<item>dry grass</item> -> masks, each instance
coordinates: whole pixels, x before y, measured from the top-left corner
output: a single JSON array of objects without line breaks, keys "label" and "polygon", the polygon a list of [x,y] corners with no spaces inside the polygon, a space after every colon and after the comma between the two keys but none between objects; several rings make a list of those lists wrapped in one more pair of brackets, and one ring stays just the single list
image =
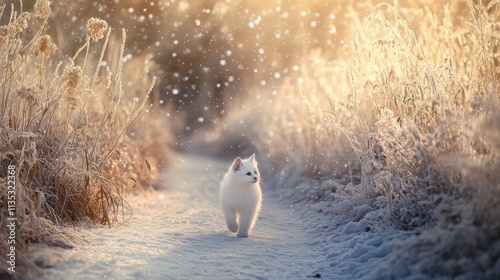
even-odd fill
[{"label": "dry grass", "polygon": [[318,200],[333,189],[337,197],[350,200],[357,204],[367,204],[376,209],[387,209],[387,219],[399,228],[410,229],[435,222],[442,217],[448,223],[456,223],[457,213],[443,209],[442,205],[453,205],[460,200],[469,201],[475,208],[472,222],[497,233],[500,225],[498,221],[499,183],[495,169],[498,165],[498,115],[499,101],[498,80],[500,76],[499,45],[500,34],[498,1],[485,5],[472,3],[434,4],[432,10],[425,0],[405,7],[382,4],[372,6],[374,13],[364,19],[351,9],[352,23],[357,29],[356,37],[338,51],[338,59],[325,58],[320,49],[313,51],[301,65],[298,73],[283,83],[281,88],[268,95],[256,92],[247,103],[258,108],[262,121],[253,135],[259,138],[257,145],[262,154],[267,155],[277,170],[285,169],[291,175],[299,173],[306,177],[332,181],[322,189],[315,189],[310,197]]},{"label": "dry grass", "polygon": [[[84,45],[70,57],[62,56],[50,35],[46,34],[48,17],[51,11],[47,1],[36,1],[33,14],[26,13],[3,15],[10,18],[8,25],[0,26],[0,177],[2,189],[0,199],[0,246],[2,253],[7,251],[7,179],[8,166],[14,165],[16,169],[16,203],[17,225],[16,246],[18,273],[33,273],[35,268],[26,253],[27,245],[31,243],[41,243],[64,247],[72,247],[72,241],[61,226],[99,223],[111,226],[128,218],[132,212],[123,196],[135,189],[151,188],[156,178],[160,161],[166,165],[168,153],[165,137],[166,125],[159,120],[145,122],[139,130],[132,127],[141,119],[153,120],[155,115],[150,109],[148,101],[156,78],[148,75],[151,65],[148,57],[138,57],[124,65],[123,59],[126,36],[125,31],[115,37],[105,21],[93,18],[88,21],[88,32]],[[31,25],[40,27],[32,36],[25,30]],[[0,275],[7,276],[6,266],[2,265]],[[0,261],[6,263],[6,254],[1,254]],[[162,130],[163,137],[158,137],[158,130]],[[0,10],[2,16],[5,5]]]}]

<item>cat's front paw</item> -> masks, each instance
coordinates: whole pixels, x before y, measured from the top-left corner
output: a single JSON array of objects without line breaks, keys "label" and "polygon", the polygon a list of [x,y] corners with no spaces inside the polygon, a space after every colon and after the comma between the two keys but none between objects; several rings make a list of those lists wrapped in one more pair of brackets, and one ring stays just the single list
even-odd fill
[{"label": "cat's front paw", "polygon": [[238,232],[237,235],[237,237],[246,238],[250,235],[248,233]]},{"label": "cat's front paw", "polygon": [[238,223],[227,223],[227,226],[230,231],[234,233],[236,233],[238,231],[239,227]]}]

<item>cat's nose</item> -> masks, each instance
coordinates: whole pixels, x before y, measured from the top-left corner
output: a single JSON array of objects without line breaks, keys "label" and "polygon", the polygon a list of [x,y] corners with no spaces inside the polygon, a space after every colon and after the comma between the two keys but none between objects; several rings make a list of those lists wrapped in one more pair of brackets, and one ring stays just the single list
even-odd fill
[{"label": "cat's nose", "polygon": [[257,177],[253,177],[255,182],[256,180],[257,182]]}]

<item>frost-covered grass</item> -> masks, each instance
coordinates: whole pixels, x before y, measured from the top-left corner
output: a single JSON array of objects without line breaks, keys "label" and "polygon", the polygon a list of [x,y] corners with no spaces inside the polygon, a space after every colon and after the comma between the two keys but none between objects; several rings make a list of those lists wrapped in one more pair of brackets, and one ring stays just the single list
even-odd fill
[{"label": "frost-covered grass", "polygon": [[[135,189],[150,188],[157,176],[159,161],[168,159],[168,150],[164,140],[168,135],[165,123],[154,119],[154,113],[147,114],[145,109],[156,78],[148,76],[150,63],[147,57],[139,57],[123,64],[125,32],[116,36],[103,20],[89,19],[87,26],[88,31],[82,47],[72,53],[61,54],[54,42],[59,40],[48,35],[52,27],[47,24],[51,11],[48,1],[37,1],[33,12],[3,14],[6,4],[0,5],[0,15],[9,23],[0,27],[0,220],[1,276],[8,277],[6,253],[11,245],[16,247],[16,273],[9,276],[19,276],[23,273],[36,273],[36,266],[30,261],[27,244],[40,243],[64,247],[72,247],[72,238],[66,234],[62,226],[79,225],[98,223],[112,225],[129,217],[131,211],[123,196]],[[8,173],[15,166],[15,216],[9,216],[7,204],[12,199],[8,197]],[[15,244],[8,244],[7,217],[17,217]]]},{"label": "frost-covered grass", "polygon": [[[407,244],[407,250],[417,247],[419,242],[441,243],[433,260],[422,264],[423,273],[429,275],[466,275],[457,264],[465,258],[472,262],[500,238],[500,185],[499,168],[500,94],[498,85],[500,74],[499,46],[500,30],[498,1],[491,1],[489,5],[458,2],[448,4],[420,1],[409,6],[380,4],[372,7],[373,14],[366,17],[352,14],[357,31],[337,54],[335,59],[325,57],[320,49],[313,50],[301,64],[298,73],[284,81],[279,89],[269,93],[256,90],[238,108],[248,108],[247,119],[259,119],[251,127],[253,132],[245,131],[261,154],[271,162],[275,174],[281,174],[282,184],[295,190],[293,196],[315,203],[324,211],[348,215],[357,221],[370,211],[377,211],[380,224],[405,231],[428,231]],[[491,253],[482,270],[498,269],[499,253]],[[444,271],[438,271],[435,266],[445,260],[458,261]],[[464,252],[456,249],[459,236],[467,236],[471,239],[463,245]],[[428,238],[444,227],[439,239]],[[241,116],[228,120],[236,127]],[[352,210],[361,206],[367,206],[355,214]],[[445,239],[447,231],[455,238]],[[398,261],[415,262],[405,257]]]},{"label": "frost-covered grass", "polygon": [[[261,109],[262,123],[259,127],[259,149],[272,159],[276,167],[292,165],[309,178],[348,179],[350,183],[334,183],[339,195],[348,196],[374,207],[391,207],[391,218],[399,227],[412,228],[430,221],[432,209],[443,200],[443,196],[454,196],[474,200],[477,218],[497,227],[497,222],[490,218],[493,214],[498,182],[495,174],[498,149],[498,79],[500,71],[498,56],[498,9],[494,3],[484,7],[469,3],[470,14],[460,15],[460,20],[453,17],[453,7],[443,5],[433,11],[418,6],[405,8],[403,12],[385,4],[374,7],[375,14],[359,19],[358,35],[336,60],[328,60],[322,57],[320,50],[313,51],[300,67],[300,77],[289,79],[268,99],[258,94],[254,94]],[[347,186],[353,193],[342,192]]]}]

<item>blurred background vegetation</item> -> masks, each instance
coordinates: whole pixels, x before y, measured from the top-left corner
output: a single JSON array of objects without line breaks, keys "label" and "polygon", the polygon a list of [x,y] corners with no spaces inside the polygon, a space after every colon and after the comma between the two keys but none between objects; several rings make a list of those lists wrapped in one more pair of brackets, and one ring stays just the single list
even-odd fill
[{"label": "blurred background vegetation", "polygon": [[[298,68],[311,51],[320,49],[322,57],[329,60],[346,54],[344,49],[354,49],[362,19],[373,12],[373,7],[384,1],[283,1],[279,0],[263,1],[220,1],[214,0],[192,1],[162,1],[116,0],[94,1],[77,0],[73,1],[53,1],[52,12],[47,31],[55,36],[60,53],[74,52],[83,42],[86,22],[91,16],[105,19],[114,29],[123,28],[127,30],[127,59],[140,55],[152,54],[156,65],[155,74],[161,79],[156,101],[170,106],[170,114],[174,114],[175,133],[180,136],[188,135],[200,127],[214,124],[227,113],[227,106],[236,99],[250,94],[250,88],[255,88],[267,93],[277,89],[287,77],[298,77],[302,75]],[[466,1],[456,1],[450,8],[456,22],[460,23],[468,12]],[[448,4],[444,1],[432,2],[421,0],[412,2],[411,7],[425,6],[439,16],[441,8]],[[417,15],[411,15],[409,22],[411,28],[419,28]],[[16,0],[8,0],[6,14],[10,14],[9,3],[16,3],[15,8],[21,9]],[[33,0],[22,4],[24,10],[32,10]],[[404,14],[409,7],[402,5]]]},{"label": "blurred background vegetation", "polygon": [[[156,65],[155,75],[160,78],[155,101],[169,106],[169,115],[174,119],[173,126],[176,135],[183,137],[202,127],[217,124],[228,112],[228,105],[238,99],[251,93],[250,89],[259,89],[268,96],[281,85],[287,77],[301,77],[300,66],[311,52],[321,50],[321,57],[327,60],[343,56],[356,47],[360,36],[367,35],[359,33],[364,18],[373,12],[376,5],[385,1],[284,1],[280,0],[262,1],[225,1],[209,0],[197,1],[121,0],[90,1],[79,0],[75,1],[53,1],[52,6],[53,11],[48,26],[48,32],[54,34],[61,53],[76,50],[83,42],[86,22],[91,16],[106,19],[111,27],[127,29],[127,59],[140,55],[152,54]],[[448,7],[453,17],[453,24],[464,25],[469,14],[468,4],[466,0],[454,1],[453,6],[446,1],[434,1],[418,0],[410,4],[397,1],[390,3],[400,8],[403,15],[414,7],[425,7],[437,17],[443,17],[443,7]],[[409,13],[408,25],[419,36],[426,36],[418,32],[420,27],[417,14]],[[24,1],[22,9],[31,10],[34,1]],[[6,14],[9,14],[9,4],[18,1],[8,0]]]}]

